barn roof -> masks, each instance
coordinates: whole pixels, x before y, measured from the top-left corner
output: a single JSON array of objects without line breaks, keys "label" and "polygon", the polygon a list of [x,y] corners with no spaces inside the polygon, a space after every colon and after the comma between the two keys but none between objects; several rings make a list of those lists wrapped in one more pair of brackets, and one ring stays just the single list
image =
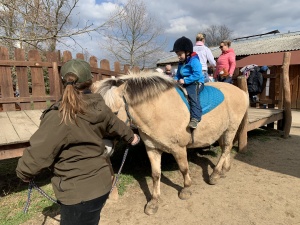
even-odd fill
[{"label": "barn roof", "polygon": [[[242,56],[247,56],[263,54],[282,52],[300,50],[300,31],[296,32],[293,32],[282,34],[279,33],[261,36],[258,36],[254,38],[245,38],[236,40],[231,43],[231,47],[235,50],[236,56],[244,57]],[[157,64],[178,63],[178,57],[173,54],[158,61]],[[214,57],[218,58],[221,52],[218,47],[210,47]]]},{"label": "barn roof", "polygon": [[[243,56],[261,54],[280,52],[292,51],[296,50],[300,50],[300,32],[292,32],[294,33],[278,34],[274,34],[272,35],[253,38],[237,40],[232,42],[231,46],[234,50],[237,56]],[[210,48],[215,58],[217,58],[220,54],[220,50],[215,48]]]}]

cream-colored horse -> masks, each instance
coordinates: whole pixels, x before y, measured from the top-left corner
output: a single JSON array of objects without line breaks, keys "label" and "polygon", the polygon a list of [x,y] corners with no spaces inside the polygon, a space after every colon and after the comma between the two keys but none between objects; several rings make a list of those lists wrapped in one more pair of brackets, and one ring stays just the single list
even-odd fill
[{"label": "cream-colored horse", "polygon": [[230,170],[230,153],[236,133],[249,105],[248,97],[246,93],[233,85],[225,83],[211,83],[207,84],[218,88],[224,95],[224,101],[214,109],[208,113],[202,116],[202,120],[194,131],[194,143],[192,143],[191,130],[187,127],[190,118],[190,114],[187,107],[176,90],[176,83],[170,78],[164,75],[152,74],[140,74],[113,78],[95,82],[93,86],[93,92],[100,93],[103,97],[107,105],[124,121],[132,120],[132,123],[137,126],[141,137],[145,144],[148,156],[151,162],[153,185],[152,199],[147,204],[145,208],[145,213],[149,215],[157,212],[160,194],[161,162],[161,156],[164,151],[173,155],[177,162],[184,179],[184,186],[178,195],[182,199],[188,199],[192,193],[188,190],[191,185],[191,179],[189,173],[186,148],[204,147],[210,145],[218,140],[222,150],[222,154],[209,179],[210,184],[215,184],[222,174]]}]

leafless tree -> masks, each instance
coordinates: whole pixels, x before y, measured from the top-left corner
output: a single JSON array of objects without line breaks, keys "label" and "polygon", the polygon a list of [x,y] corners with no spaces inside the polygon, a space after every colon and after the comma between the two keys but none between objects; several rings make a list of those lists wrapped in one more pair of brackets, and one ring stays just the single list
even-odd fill
[{"label": "leafless tree", "polygon": [[124,64],[127,64],[131,66],[138,66],[141,68],[148,67],[157,61],[159,54],[167,42],[161,36],[163,30],[159,23],[150,16],[144,3],[140,0],[129,0],[124,8],[120,8],[116,14],[120,14],[123,15],[113,22],[104,34],[105,40],[100,44],[101,48],[106,50],[112,58]]},{"label": "leafless tree", "polygon": [[57,43],[61,41],[64,38],[72,38],[76,44],[77,43],[74,37],[78,35],[89,33],[103,29],[111,21],[118,15],[113,15],[106,22],[99,26],[94,26],[91,22],[86,23],[83,27],[78,24],[72,27],[71,19],[71,15],[75,8],[79,0],[0,0],[0,41],[10,47],[18,47],[25,48],[30,46],[34,48],[49,50],[55,50]]},{"label": "leafless tree", "polygon": [[231,40],[232,38],[233,31],[225,25],[212,25],[203,31],[206,35],[206,44],[211,47],[211,46],[215,46],[219,45],[222,40]]}]

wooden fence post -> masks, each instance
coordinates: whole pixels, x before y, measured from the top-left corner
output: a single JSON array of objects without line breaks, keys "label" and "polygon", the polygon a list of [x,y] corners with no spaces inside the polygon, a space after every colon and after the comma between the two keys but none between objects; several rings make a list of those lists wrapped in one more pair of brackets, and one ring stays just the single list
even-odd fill
[{"label": "wooden fence post", "polygon": [[72,59],[72,55],[70,51],[64,51],[63,54],[63,60],[62,58],[63,62],[64,63]]},{"label": "wooden fence post", "polygon": [[[12,76],[10,67],[0,67],[0,80],[1,94],[1,98],[10,97],[14,97],[14,94],[12,82]],[[0,60],[8,60],[9,58],[9,54],[8,49],[4,47],[0,47]],[[15,111],[15,104],[3,104],[3,111]]]},{"label": "wooden fence post", "polygon": [[119,62],[114,62],[114,68],[115,72],[120,73],[121,73],[121,69],[120,64]]},{"label": "wooden fence post", "polygon": [[[46,96],[45,90],[45,86],[43,69],[40,67],[31,67],[31,71],[32,91],[32,96],[35,97]],[[42,61],[39,53],[38,50],[30,50],[28,53],[28,55],[29,61],[40,62]],[[35,102],[34,105],[34,109],[45,109],[46,107],[46,102]]]},{"label": "wooden fence post", "polygon": [[[49,82],[50,91],[49,89],[49,94],[51,95],[55,95],[56,93],[56,89],[58,88],[62,88],[61,82],[55,84],[55,79],[58,79],[54,76],[56,76],[54,73],[54,68],[50,68],[49,66],[48,70]],[[60,61],[60,56],[59,52],[47,52],[46,55],[47,62],[57,62],[56,65],[57,68]],[[57,88],[56,85],[59,85]],[[57,71],[58,73],[58,70]]]},{"label": "wooden fence post", "polygon": [[[106,59],[104,59],[100,61],[100,68],[106,70],[110,70],[110,64],[108,60]],[[102,74],[102,79],[109,78],[111,77],[109,76],[107,76]]]},{"label": "wooden fence post", "polygon": [[125,66],[124,64],[124,73],[127,74],[129,73],[129,70],[130,66],[126,64]]},{"label": "wooden fence post", "polygon": [[[90,63],[89,61],[91,68],[98,68],[98,62],[96,57],[95,56],[91,56],[90,59]],[[93,73],[93,82],[98,81],[96,80],[101,80],[101,74],[99,73]]]},{"label": "wooden fence post", "polygon": [[[247,133],[248,115],[248,110],[247,110],[242,120],[240,125],[240,129],[238,131],[238,146],[239,152],[243,152],[247,151]],[[240,76],[238,77],[237,78],[237,86],[241,89],[247,93],[248,93],[247,86],[246,78],[244,76]]]},{"label": "wooden fence post", "polygon": [[61,98],[62,92],[62,79],[60,78],[60,74],[59,74],[57,62],[52,62],[53,79],[53,95],[55,96],[55,100],[57,101]]},{"label": "wooden fence post", "polygon": [[[22,67],[16,66],[16,71],[18,84],[19,92],[20,97],[30,97],[28,81],[28,71],[27,67]],[[18,61],[25,61],[25,51],[22,49],[16,48],[15,51],[15,59]],[[21,110],[30,110],[31,108],[31,103],[20,103],[20,106]]]},{"label": "wooden fence post", "polygon": [[291,56],[291,53],[289,52],[285,52],[284,55],[282,68],[283,94],[283,101],[284,115],[284,119],[283,132],[284,132],[283,136],[284,138],[288,138],[289,136],[292,120],[291,107],[291,95],[290,91],[289,72],[289,68]]}]

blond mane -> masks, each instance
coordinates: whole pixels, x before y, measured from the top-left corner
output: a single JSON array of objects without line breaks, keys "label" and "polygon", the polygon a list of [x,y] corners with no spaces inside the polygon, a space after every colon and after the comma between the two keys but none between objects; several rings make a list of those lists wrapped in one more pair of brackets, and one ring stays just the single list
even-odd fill
[{"label": "blond mane", "polygon": [[94,93],[100,93],[108,106],[113,107],[115,102],[114,99],[116,98],[114,90],[116,88],[123,84],[124,84],[124,95],[129,105],[136,105],[142,102],[150,100],[157,97],[166,91],[176,86],[176,84],[173,79],[165,75],[159,73],[153,72],[143,72],[137,74],[131,73],[128,75],[121,76],[116,78],[110,78],[99,82],[95,82],[92,89]]}]

